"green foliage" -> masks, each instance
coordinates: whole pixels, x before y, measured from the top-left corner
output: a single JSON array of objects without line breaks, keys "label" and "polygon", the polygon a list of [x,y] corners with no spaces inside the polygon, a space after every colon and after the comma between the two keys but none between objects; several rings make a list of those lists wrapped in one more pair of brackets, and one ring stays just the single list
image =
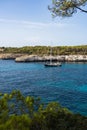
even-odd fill
[{"label": "green foliage", "polygon": [[73,15],[73,14],[77,12],[77,10],[79,10],[83,12],[87,13],[87,10],[82,9],[81,7],[85,5],[86,5],[87,1],[87,0],[52,0],[52,7],[48,6],[48,8],[52,13],[53,17],[59,16],[64,17],[69,17]]},{"label": "green foliage", "polygon": [[36,99],[30,96],[25,97],[19,92],[21,91],[13,91],[12,93],[6,94],[8,93],[2,94],[0,94],[0,130],[87,130],[87,117],[82,116],[77,114],[74,114],[66,108],[62,107],[59,103],[55,102],[53,102],[49,103],[45,108],[43,104],[41,104],[39,99]]},{"label": "green foliage", "polygon": [[29,46],[18,48],[10,48],[12,47],[5,48],[4,47],[3,52],[1,51],[0,53],[20,53],[23,54],[21,53],[25,54],[29,54],[32,55],[30,54],[42,56],[45,55],[50,55],[50,48],[52,48],[53,52],[52,50],[52,55],[68,55],[73,54],[71,55],[77,54],[86,55],[87,53],[87,45],[82,45],[84,46],[57,46],[53,47],[47,46]]}]

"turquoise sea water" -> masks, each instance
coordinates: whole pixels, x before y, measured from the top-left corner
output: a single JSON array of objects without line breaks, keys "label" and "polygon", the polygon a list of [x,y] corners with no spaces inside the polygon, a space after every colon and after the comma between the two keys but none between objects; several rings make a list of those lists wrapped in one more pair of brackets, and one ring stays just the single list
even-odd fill
[{"label": "turquoise sea water", "polygon": [[61,105],[66,107],[73,111],[73,112],[78,113],[85,115],[87,115],[87,63],[63,63],[62,67],[44,67],[43,63],[16,63],[12,60],[0,60],[0,92],[8,92],[8,93],[15,89],[19,90],[25,95],[31,95],[37,97],[41,97],[42,101],[45,103],[47,103],[51,101],[58,101]]}]

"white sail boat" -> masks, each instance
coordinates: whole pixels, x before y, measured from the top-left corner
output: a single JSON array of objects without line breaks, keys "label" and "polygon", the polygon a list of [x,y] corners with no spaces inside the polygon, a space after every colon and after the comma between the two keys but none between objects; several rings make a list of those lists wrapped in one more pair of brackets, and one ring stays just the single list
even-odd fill
[{"label": "white sail boat", "polygon": [[59,62],[52,62],[52,49],[51,47],[50,54],[50,61],[44,64],[46,67],[56,67],[61,66],[63,65]]}]

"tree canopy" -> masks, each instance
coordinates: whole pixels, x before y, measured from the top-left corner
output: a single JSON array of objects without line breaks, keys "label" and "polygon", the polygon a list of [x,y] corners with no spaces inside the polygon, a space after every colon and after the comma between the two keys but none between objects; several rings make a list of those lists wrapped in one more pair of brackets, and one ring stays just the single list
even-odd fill
[{"label": "tree canopy", "polygon": [[15,90],[10,93],[0,93],[0,130],[87,130],[87,117],[79,114],[75,114],[71,112],[71,111],[66,108],[62,107],[59,103],[55,102],[50,102],[49,104],[45,105],[42,103],[41,102],[39,98],[35,98],[28,95],[26,96],[22,95],[20,91],[17,91]]},{"label": "tree canopy", "polygon": [[[9,53],[16,54],[20,53],[18,54],[23,54],[36,55],[41,56],[46,55],[50,55],[50,46],[27,46],[23,47],[19,47],[21,48],[13,47],[4,47],[0,48],[0,54],[4,54]],[[57,46],[51,47],[53,51],[52,54],[52,55],[56,56],[57,55],[78,55],[76,54],[83,55],[87,55],[87,45],[82,45],[80,46]]]},{"label": "tree canopy", "polygon": [[48,8],[52,13],[53,17],[59,16],[64,17],[70,17],[71,16],[79,10],[83,12],[87,13],[87,10],[83,9],[87,2],[87,0],[52,0],[52,6],[48,6]]}]

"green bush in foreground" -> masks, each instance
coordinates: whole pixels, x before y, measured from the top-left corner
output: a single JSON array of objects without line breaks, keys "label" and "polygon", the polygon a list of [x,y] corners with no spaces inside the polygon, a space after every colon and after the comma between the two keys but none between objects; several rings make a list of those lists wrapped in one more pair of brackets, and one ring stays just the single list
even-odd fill
[{"label": "green bush in foreground", "polygon": [[0,130],[87,130],[87,117],[76,114],[74,114],[71,112],[66,108],[61,107],[59,103],[53,102],[50,103],[45,107],[41,104],[39,99],[34,99],[34,98],[30,96],[25,97],[19,92],[21,91],[13,91],[12,93],[8,94],[0,94]]}]

